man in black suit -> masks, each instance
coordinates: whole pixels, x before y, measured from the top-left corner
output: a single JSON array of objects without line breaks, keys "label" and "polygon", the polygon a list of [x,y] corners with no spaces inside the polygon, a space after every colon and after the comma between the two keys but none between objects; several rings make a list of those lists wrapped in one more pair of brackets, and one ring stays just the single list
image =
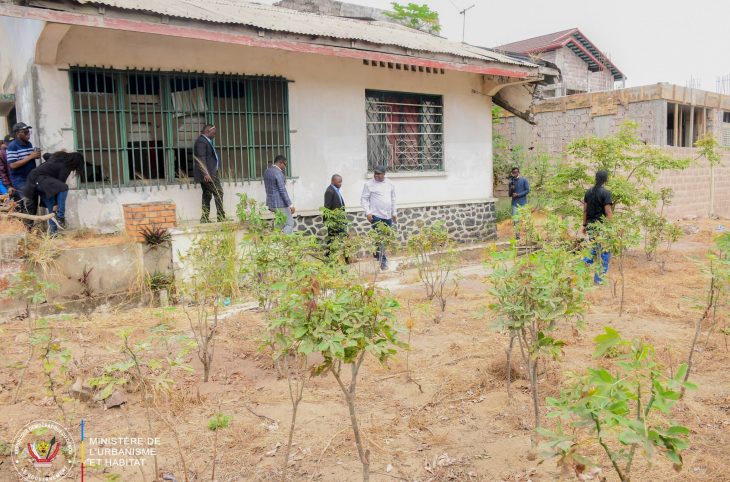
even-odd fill
[{"label": "man in black suit", "polygon": [[[341,210],[343,215],[345,210],[345,203],[341,193],[342,177],[335,173],[331,178],[331,183],[327,188],[324,195],[324,206],[327,210],[334,211]],[[336,238],[345,236],[347,229],[346,220],[343,218],[331,216],[324,221],[328,231],[327,244],[329,253],[329,246]],[[325,218],[329,216],[325,213]]]},{"label": "man in black suit", "polygon": [[211,197],[215,200],[217,218],[218,222],[225,221],[226,216],[223,205],[223,192],[218,173],[220,166],[220,160],[214,145],[214,141],[216,133],[216,129],[214,125],[206,124],[201,132],[201,134],[194,144],[194,180],[201,184],[202,192],[202,214],[200,222],[205,223],[210,222],[209,218]]}]

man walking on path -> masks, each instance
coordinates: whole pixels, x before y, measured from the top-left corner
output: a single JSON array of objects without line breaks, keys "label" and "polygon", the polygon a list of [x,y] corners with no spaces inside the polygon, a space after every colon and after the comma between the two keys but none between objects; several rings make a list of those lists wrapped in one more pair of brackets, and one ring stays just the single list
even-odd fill
[{"label": "man walking on path", "polygon": [[[588,235],[589,239],[593,240],[596,236],[595,229],[597,223],[601,223],[605,219],[611,219],[613,215],[612,208],[613,205],[611,193],[604,186],[608,179],[608,175],[607,171],[601,170],[596,172],[595,179],[595,185],[586,191],[583,202],[583,224],[582,233]],[[583,259],[588,264],[593,264],[599,251],[602,262],[602,273],[595,272],[594,277],[594,284],[600,284],[603,276],[608,272],[610,257],[610,253],[603,250],[598,242],[591,248],[591,256]]]},{"label": "man walking on path", "polygon": [[264,182],[266,193],[266,204],[270,211],[275,212],[283,212],[286,216],[286,221],[281,230],[286,234],[292,234],[295,225],[293,217],[295,209],[289,197],[286,187],[285,171],[287,160],[283,155],[277,155],[272,166],[269,167],[264,173]]},{"label": "man walking on path", "polygon": [[223,205],[223,192],[221,183],[218,175],[218,171],[220,167],[220,160],[214,145],[214,141],[216,134],[216,129],[214,125],[206,124],[201,133],[194,146],[194,152],[195,160],[193,169],[195,182],[201,183],[202,193],[202,215],[200,221],[202,223],[209,223],[210,206],[211,198],[215,200],[217,219],[218,222],[225,221],[226,216]]},{"label": "man walking on path", "polygon": [[[390,181],[385,179],[385,167],[377,165],[374,169],[373,179],[366,182],[363,189],[361,197],[361,205],[370,223],[372,229],[377,229],[380,224],[390,227],[397,222],[396,200],[395,189],[393,185]],[[379,245],[374,255],[379,261],[381,270],[386,270],[388,266],[384,245]]]},{"label": "man walking on path", "polygon": [[530,191],[529,183],[526,178],[521,177],[519,167],[513,167],[511,172],[512,176],[509,187],[509,194],[512,199],[511,203],[512,209],[512,215],[514,219],[515,233],[516,239],[520,239],[517,216],[518,208],[527,205],[527,196]]}]

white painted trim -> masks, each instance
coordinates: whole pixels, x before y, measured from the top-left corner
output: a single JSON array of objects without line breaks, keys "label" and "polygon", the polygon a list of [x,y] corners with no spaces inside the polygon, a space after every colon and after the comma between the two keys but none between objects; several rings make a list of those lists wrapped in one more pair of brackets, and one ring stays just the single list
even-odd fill
[{"label": "white painted trim", "polygon": [[[386,174],[386,177],[393,178],[425,178],[440,177],[444,178],[448,177],[448,173],[445,171],[414,171],[412,172],[390,172]],[[364,179],[371,179],[373,176],[373,172],[372,171],[364,173]]]}]

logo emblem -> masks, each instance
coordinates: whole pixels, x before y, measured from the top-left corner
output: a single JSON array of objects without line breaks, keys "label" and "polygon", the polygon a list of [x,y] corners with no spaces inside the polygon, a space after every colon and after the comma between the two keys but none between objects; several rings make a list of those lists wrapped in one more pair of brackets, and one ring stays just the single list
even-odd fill
[{"label": "logo emblem", "polygon": [[76,460],[76,447],[73,439],[68,431],[62,426],[56,422],[48,420],[38,420],[30,423],[23,428],[14,439],[12,454],[13,465],[23,481],[58,481],[70,475]]}]

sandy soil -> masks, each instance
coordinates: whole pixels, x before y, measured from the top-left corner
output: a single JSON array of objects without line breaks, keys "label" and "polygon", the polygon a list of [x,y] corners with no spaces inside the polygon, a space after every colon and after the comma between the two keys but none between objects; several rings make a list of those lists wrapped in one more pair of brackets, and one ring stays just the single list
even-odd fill
[{"label": "sandy soil", "polygon": [[[465,257],[457,298],[451,299],[443,316],[421,310],[423,291],[413,270],[386,275],[402,305],[400,321],[406,321],[409,303],[415,320],[407,369],[405,352],[386,368],[371,359],[364,364],[358,386],[358,414],[371,457],[372,480],[445,481],[542,481],[559,479],[555,463],[528,460],[532,419],[527,382],[520,378],[514,383],[512,400],[508,399],[504,380],[506,335],[489,330],[493,317],[487,310],[485,271],[474,254]],[[211,381],[201,384],[202,368],[194,355],[187,357],[196,372],[173,371],[175,383],[170,399],[157,401],[158,410],[152,416],[152,431],[161,438],[158,461],[161,471],[184,481],[180,452],[183,456],[192,480],[210,480],[215,432],[207,430],[207,419],[218,410],[233,417],[230,427],[218,432],[215,478],[220,481],[251,480],[277,480],[285,446],[291,409],[286,379],[279,378],[266,353],[258,350],[262,314],[247,310],[227,317],[217,342]],[[591,303],[584,332],[567,329],[560,335],[568,342],[561,362],[549,364],[540,380],[542,396],[557,395],[566,373],[594,364],[592,339],[608,324],[620,330],[624,336],[639,337],[655,344],[660,361],[673,370],[685,358],[705,283],[699,267],[718,223],[694,222],[701,231],[685,236],[674,249],[663,274],[637,250],[627,258],[626,312],[621,318],[611,285],[601,287],[589,295]],[[651,468],[641,460],[635,467],[633,480],[702,481],[730,480],[725,468],[730,452],[730,354],[721,333],[703,339],[692,380],[700,386],[676,406],[676,420],[691,428],[692,447],[685,453],[685,469],[679,474],[659,458]],[[299,414],[289,480],[359,481],[360,467],[341,391],[331,375],[309,379]],[[154,335],[152,328],[164,324],[180,335],[190,330],[181,308],[97,312],[89,318],[66,316],[51,321],[75,358],[64,384],[99,373],[100,367],[120,359],[118,330],[129,329],[135,342]],[[0,444],[10,442],[19,428],[32,419],[62,417],[44,390],[42,374],[37,358],[26,372],[18,403],[11,402],[21,375],[17,366],[28,357],[28,338],[25,320],[16,320],[0,325],[3,361],[0,371]],[[140,391],[130,391],[123,407],[106,410],[100,405],[69,400],[64,403],[70,428],[85,418],[88,436],[150,436]],[[139,468],[90,468],[86,480],[152,480],[152,459],[145,459],[144,476]],[[14,480],[9,457],[1,457],[0,480]],[[604,457],[602,474],[617,481]],[[160,356],[174,352],[175,345],[157,350]],[[723,311],[720,322],[723,327],[728,321]]]}]

